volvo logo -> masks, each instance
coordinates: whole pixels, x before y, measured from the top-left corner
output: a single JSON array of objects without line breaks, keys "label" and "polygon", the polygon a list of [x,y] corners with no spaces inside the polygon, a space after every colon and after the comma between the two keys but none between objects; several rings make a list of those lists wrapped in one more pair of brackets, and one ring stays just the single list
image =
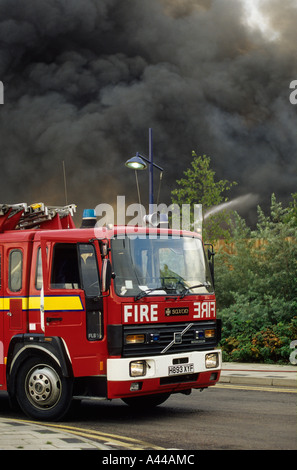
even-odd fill
[{"label": "volvo logo", "polygon": [[195,323],[191,323],[181,332],[176,332],[175,331],[173,340],[161,351],[161,354],[167,352],[170,347],[175,344],[182,344],[182,337],[194,324]]}]

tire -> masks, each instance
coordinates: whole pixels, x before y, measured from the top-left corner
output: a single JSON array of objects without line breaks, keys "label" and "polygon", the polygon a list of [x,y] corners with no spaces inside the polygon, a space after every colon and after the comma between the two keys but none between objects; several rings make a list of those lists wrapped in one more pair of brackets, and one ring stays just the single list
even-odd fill
[{"label": "tire", "polygon": [[23,412],[31,418],[38,420],[55,421],[61,419],[63,415],[67,412],[71,403],[72,395],[72,380],[63,376],[58,364],[48,358],[36,357],[32,357],[24,362],[20,367],[18,374],[16,385],[16,394],[17,400]]},{"label": "tire", "polygon": [[164,393],[162,394],[133,397],[122,398],[122,401],[126,404],[132,407],[142,409],[144,410],[148,408],[153,408],[163,403],[169,398],[170,394],[171,393]]}]

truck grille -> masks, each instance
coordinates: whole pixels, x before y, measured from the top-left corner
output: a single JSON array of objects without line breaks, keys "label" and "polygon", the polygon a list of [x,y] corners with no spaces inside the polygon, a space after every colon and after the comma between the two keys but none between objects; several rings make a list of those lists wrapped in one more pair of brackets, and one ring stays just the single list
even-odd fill
[{"label": "truck grille", "polygon": [[[189,326],[190,322],[143,325],[125,325],[123,329],[123,357],[128,357],[179,353],[189,351],[196,351],[210,349],[214,348],[218,342],[218,333],[216,327],[216,321],[208,321],[202,322],[200,321],[195,323],[182,334],[181,333]],[[143,343],[134,343],[126,344],[126,337],[129,335],[144,335],[145,339]],[[212,338],[207,338],[203,335],[207,329],[215,329],[215,336]],[[162,353],[173,340],[176,341],[166,351]]]}]

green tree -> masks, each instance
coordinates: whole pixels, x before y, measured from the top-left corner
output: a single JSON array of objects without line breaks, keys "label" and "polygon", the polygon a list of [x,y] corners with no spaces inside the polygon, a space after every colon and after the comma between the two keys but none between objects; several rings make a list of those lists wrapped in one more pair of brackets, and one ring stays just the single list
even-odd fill
[{"label": "green tree", "polygon": [[258,221],[256,230],[252,231],[248,228],[244,220],[237,215],[234,220],[233,238],[231,243],[216,255],[216,291],[218,307],[218,315],[223,321],[222,347],[226,360],[232,360],[270,362],[288,362],[290,354],[290,342],[297,338],[297,233],[296,214],[292,205],[284,209],[273,194],[271,198],[270,214],[266,216],[262,209],[258,206]]},{"label": "green tree", "polygon": [[[191,208],[190,222],[194,225],[194,204],[202,204],[203,216],[207,210],[229,200],[224,193],[237,183],[226,180],[215,181],[215,171],[210,168],[210,157],[205,155],[199,156],[192,150],[193,161],[191,163],[191,167],[184,171],[184,177],[176,181],[178,187],[171,192],[172,198],[172,203],[176,204],[180,207],[184,204],[190,204]],[[230,228],[230,214],[223,210],[218,213],[205,219],[203,225],[203,233],[204,239],[214,241],[219,238],[224,238],[228,237]]]}]

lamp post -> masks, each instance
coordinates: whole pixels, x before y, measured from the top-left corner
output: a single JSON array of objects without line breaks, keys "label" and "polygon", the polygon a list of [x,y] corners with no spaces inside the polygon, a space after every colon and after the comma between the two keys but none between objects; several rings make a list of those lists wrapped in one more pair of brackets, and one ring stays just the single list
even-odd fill
[{"label": "lamp post", "polygon": [[147,168],[147,164],[149,164],[149,213],[151,214],[153,210],[154,198],[153,170],[154,167],[162,171],[164,169],[157,165],[153,161],[153,147],[152,130],[150,127],[149,132],[149,159],[148,159],[142,155],[140,155],[138,151],[135,156],[128,160],[127,160],[125,164],[128,168],[136,170],[143,170]]}]

